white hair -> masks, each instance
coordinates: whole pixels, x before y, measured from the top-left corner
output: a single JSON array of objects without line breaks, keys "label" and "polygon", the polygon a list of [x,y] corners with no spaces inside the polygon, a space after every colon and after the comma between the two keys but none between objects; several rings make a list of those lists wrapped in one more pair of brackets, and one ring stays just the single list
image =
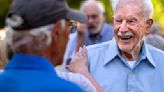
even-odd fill
[{"label": "white hair", "polygon": [[112,6],[113,11],[115,11],[116,5],[117,5],[119,0],[110,0],[110,2]]},{"label": "white hair", "polygon": [[85,10],[83,9],[87,6],[90,6],[90,4],[94,4],[93,3],[97,5],[97,6],[100,11],[100,12],[104,13],[105,12],[103,4],[101,2],[94,0],[84,0],[86,1],[82,2],[80,10],[83,11]]},{"label": "white hair", "polygon": [[[154,9],[153,5],[151,0],[141,0],[141,2],[139,3],[143,3],[142,6],[146,17],[151,18],[152,18]],[[112,4],[113,8],[115,14],[116,12],[116,11],[120,4],[121,6],[122,2],[119,1],[125,1],[123,0],[116,0],[113,4],[112,2],[113,6]],[[113,1],[114,0],[112,0],[112,1]],[[136,0],[136,1],[137,1],[138,0]],[[143,1],[144,2],[142,2],[142,1]]]},{"label": "white hair", "polygon": [[[9,26],[8,26],[5,28],[6,32],[6,39],[7,43],[11,48],[14,52],[20,51],[19,49],[23,47],[21,46],[25,46],[29,45],[30,47],[28,49],[32,48],[30,49],[36,51],[37,51],[42,49],[50,44],[52,39],[51,37],[51,33],[50,28],[51,30],[54,26],[54,24],[52,25],[51,23],[50,25],[44,26],[37,28],[29,30],[15,30],[13,29]],[[38,43],[35,43],[36,42]]]},{"label": "white hair", "polygon": [[149,18],[152,18],[154,10],[154,8],[151,0],[144,0],[145,12],[146,13],[147,13]]}]

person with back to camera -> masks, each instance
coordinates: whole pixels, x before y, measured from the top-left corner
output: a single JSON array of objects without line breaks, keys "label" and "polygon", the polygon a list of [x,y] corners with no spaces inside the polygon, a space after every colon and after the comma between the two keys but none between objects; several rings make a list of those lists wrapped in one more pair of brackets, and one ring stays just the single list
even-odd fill
[{"label": "person with back to camera", "polygon": [[[57,37],[61,32],[65,32],[65,36],[67,36],[69,32],[69,28],[66,24],[66,20],[73,20],[83,22],[87,19],[83,14],[74,11],[69,9],[64,1],[65,0],[13,0],[13,1],[6,20],[7,24],[6,30],[7,30],[6,34],[7,42],[11,48],[14,53],[12,58],[5,67],[4,71],[0,75],[0,92],[85,92],[81,88],[72,83],[62,79],[58,77],[54,69],[53,65],[61,63],[57,61],[53,62],[53,55],[57,52],[52,47],[56,45],[56,41],[60,41],[62,38]],[[62,50],[65,47],[61,47]]]}]

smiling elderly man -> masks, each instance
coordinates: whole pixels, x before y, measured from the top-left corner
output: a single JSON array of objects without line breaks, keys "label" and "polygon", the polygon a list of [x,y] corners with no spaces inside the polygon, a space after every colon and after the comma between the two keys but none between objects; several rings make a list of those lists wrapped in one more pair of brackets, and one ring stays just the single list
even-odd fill
[{"label": "smiling elderly man", "polygon": [[[82,53],[78,52],[78,54],[75,59],[72,63],[69,68],[72,71],[87,75],[90,71],[91,74],[103,88],[106,92],[164,92],[164,61],[163,63],[164,57],[164,52],[153,47],[147,44],[143,41],[144,36],[148,34],[151,27],[153,23],[153,21],[151,17],[153,13],[153,7],[151,1],[152,0],[120,0],[117,4],[114,13],[113,21],[114,25],[114,34],[115,38],[111,41],[96,45],[95,45],[88,47],[88,51],[89,72],[85,72],[83,71],[88,67],[84,66],[88,64],[84,61],[88,61],[84,57],[80,58]],[[75,70],[73,66],[77,66],[76,64],[80,65],[82,71],[81,72],[78,68]],[[83,58],[83,64],[79,64],[80,62]],[[79,57],[81,60],[78,60]]]}]

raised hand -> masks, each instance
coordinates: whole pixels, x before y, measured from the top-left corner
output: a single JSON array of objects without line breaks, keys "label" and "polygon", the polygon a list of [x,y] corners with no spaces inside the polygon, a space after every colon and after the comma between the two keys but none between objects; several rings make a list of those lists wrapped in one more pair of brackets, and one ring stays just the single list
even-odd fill
[{"label": "raised hand", "polygon": [[84,74],[89,73],[88,68],[88,64],[87,60],[88,60],[87,50],[85,46],[81,47],[80,46],[79,50],[72,59],[71,63],[69,63],[71,64],[67,66],[67,69],[72,72],[77,73]]}]

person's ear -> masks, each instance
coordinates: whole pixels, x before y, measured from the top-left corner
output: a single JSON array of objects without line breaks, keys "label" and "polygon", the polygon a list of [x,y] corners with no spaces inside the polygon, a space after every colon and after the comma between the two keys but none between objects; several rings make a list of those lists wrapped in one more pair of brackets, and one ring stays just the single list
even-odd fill
[{"label": "person's ear", "polygon": [[147,35],[150,31],[151,27],[153,24],[153,19],[148,19],[146,23],[147,24],[146,31]]},{"label": "person's ear", "polygon": [[61,27],[61,22],[59,20],[55,25],[52,31],[52,35],[57,37],[59,35]]},{"label": "person's ear", "polygon": [[65,51],[69,36],[70,31],[69,26],[66,26],[66,22],[65,20],[61,20],[56,23],[54,28],[52,32],[52,42],[51,47],[52,45],[51,50],[51,52],[55,53],[53,55],[52,53],[51,62],[52,60],[54,65],[58,65],[62,64],[63,60],[64,53]]}]

